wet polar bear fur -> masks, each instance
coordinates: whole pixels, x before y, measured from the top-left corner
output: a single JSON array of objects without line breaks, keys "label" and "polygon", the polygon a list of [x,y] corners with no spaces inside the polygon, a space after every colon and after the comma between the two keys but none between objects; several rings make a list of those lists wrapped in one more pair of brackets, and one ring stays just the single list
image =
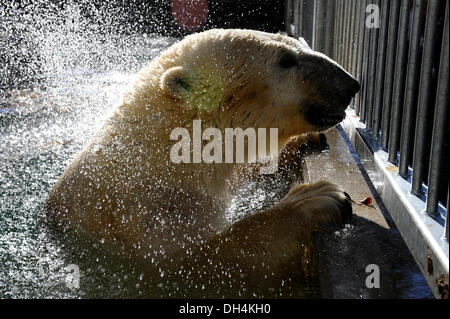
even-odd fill
[{"label": "wet polar bear fur", "polygon": [[188,36],[164,51],[144,68],[125,95],[122,102],[91,142],[79,153],[54,186],[46,203],[49,220],[66,231],[88,234],[107,243],[111,249],[129,253],[143,260],[149,278],[153,278],[165,288],[158,292],[162,296],[198,296],[219,297],[296,295],[308,274],[304,266],[311,244],[311,233],[339,228],[351,217],[351,202],[338,187],[327,182],[305,185],[295,184],[285,198],[271,208],[244,218],[230,226],[223,213],[228,204],[232,176],[236,164],[173,164],[169,158],[170,150],[175,142],[170,140],[170,132],[177,127],[192,129],[193,120],[202,120],[202,128],[215,127],[223,132],[225,128],[278,128],[278,144],[281,150],[292,138],[308,132],[325,130],[339,123],[345,116],[344,110],[359,89],[359,83],[332,60],[312,50],[300,41],[285,36],[249,30],[232,30],[216,29]]}]

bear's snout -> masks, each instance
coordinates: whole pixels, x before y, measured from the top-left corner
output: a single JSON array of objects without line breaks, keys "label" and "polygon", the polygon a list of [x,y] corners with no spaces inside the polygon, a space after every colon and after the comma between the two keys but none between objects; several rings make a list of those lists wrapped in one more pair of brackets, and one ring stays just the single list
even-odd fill
[{"label": "bear's snout", "polygon": [[343,81],[342,79],[343,87],[342,91],[345,96],[346,100],[350,100],[359,92],[360,88],[360,83],[354,78],[349,74],[344,71],[346,76],[346,77]]},{"label": "bear's snout", "polygon": [[[345,108],[349,105],[352,99],[360,90],[360,83],[348,72],[334,61],[328,57],[316,52],[304,54],[301,60],[301,67],[302,79],[306,79],[306,81],[310,83],[320,92],[321,98],[326,100],[326,104],[331,104],[338,109]],[[318,101],[314,101],[316,104]]]},{"label": "bear's snout", "polygon": [[323,56],[316,57],[315,64],[309,64],[317,69],[314,71],[320,73],[320,76],[315,77],[312,83],[319,94],[313,95],[308,102],[304,104],[305,116],[306,120],[318,130],[323,130],[332,127],[342,121],[346,115],[345,110],[351,102],[360,89],[360,83],[351,75],[333,61]]},{"label": "bear's snout", "polygon": [[359,92],[360,88],[360,84],[357,80],[352,77],[351,77],[348,82],[346,90],[346,94],[352,98]]},{"label": "bear's snout", "polygon": [[340,67],[338,67],[334,73],[334,80],[336,87],[336,92],[342,104],[346,107],[350,102],[355,95],[359,92],[360,88],[360,83],[350,74]]}]

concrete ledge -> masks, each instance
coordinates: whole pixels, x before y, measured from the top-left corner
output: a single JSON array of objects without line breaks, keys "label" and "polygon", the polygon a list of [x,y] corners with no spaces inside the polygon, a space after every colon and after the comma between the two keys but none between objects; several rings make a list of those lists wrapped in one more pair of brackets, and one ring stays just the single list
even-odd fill
[{"label": "concrete ledge", "polygon": [[[384,208],[383,203],[376,193],[365,172],[361,170],[349,148],[348,144],[337,128],[326,133],[327,141],[330,146],[329,151],[305,157],[303,161],[303,177],[305,182],[315,182],[321,180],[327,180],[339,185],[357,202],[369,196],[375,199],[374,208],[354,205],[354,218],[351,224],[341,231],[325,236],[321,235],[317,240],[321,286],[321,290],[323,298],[347,298],[351,299],[370,298],[432,298],[432,294],[427,285],[394,223]],[[370,265],[378,265],[380,273],[380,288],[367,288],[366,279],[373,272],[366,272],[366,267]]]},{"label": "concrete ledge", "polygon": [[378,193],[382,199],[393,220],[400,231],[408,247],[420,268],[436,298],[448,297],[449,250],[448,239],[443,238],[444,232],[443,220],[439,222],[439,218],[433,218],[424,213],[426,203],[410,193],[410,184],[399,176],[397,167],[387,161],[387,153],[371,144],[368,136],[363,136],[365,127],[353,110],[347,110],[347,118],[343,124],[344,129],[366,169],[369,173]]}]

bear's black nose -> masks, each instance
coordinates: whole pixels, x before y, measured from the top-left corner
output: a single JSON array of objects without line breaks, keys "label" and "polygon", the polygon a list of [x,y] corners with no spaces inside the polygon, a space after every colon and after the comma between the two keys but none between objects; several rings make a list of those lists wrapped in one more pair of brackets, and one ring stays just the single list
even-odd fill
[{"label": "bear's black nose", "polygon": [[360,88],[360,83],[349,74],[347,73],[342,73],[342,76],[340,80],[340,84],[338,87],[338,95],[339,99],[343,106],[347,107],[356,94],[359,92]]},{"label": "bear's black nose", "polygon": [[359,92],[360,88],[360,83],[350,74],[343,69],[338,70],[338,80],[339,78],[341,92],[344,93],[346,99],[350,98],[351,99],[352,98]]},{"label": "bear's black nose", "polygon": [[359,92],[360,88],[360,84],[356,79],[352,78],[350,78],[347,85],[346,92],[349,96],[353,97]]},{"label": "bear's black nose", "polygon": [[340,97],[344,100],[349,102],[360,90],[360,83],[349,73],[339,66],[335,66],[334,73],[334,80],[336,84]]}]

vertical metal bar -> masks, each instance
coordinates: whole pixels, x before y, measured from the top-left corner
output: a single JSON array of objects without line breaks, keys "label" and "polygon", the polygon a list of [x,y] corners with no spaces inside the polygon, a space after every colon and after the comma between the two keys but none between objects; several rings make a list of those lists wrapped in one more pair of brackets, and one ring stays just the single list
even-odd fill
[{"label": "vertical metal bar", "polygon": [[295,37],[298,37],[300,33],[300,8],[301,4],[300,1],[296,0],[294,0],[292,6],[293,4],[293,13],[294,11],[293,20],[293,33]]},{"label": "vertical metal bar", "polygon": [[341,55],[339,63],[342,65],[344,64],[345,50],[345,20],[346,16],[345,11],[347,2],[346,0],[342,0],[342,4],[341,21],[341,51],[340,49]]},{"label": "vertical metal bar", "polygon": [[432,81],[434,60],[436,51],[437,41],[436,36],[438,27],[437,22],[441,8],[441,0],[429,0],[427,13],[425,30],[424,51],[422,61],[422,67],[421,71],[418,108],[416,124],[416,135],[414,147],[413,164],[412,189],[412,193],[418,195],[422,192],[422,182],[426,181],[427,167],[427,157],[430,147],[430,139],[429,126],[431,122],[432,112],[433,108],[429,106],[433,95],[432,88]]},{"label": "vertical metal bar", "polygon": [[312,21],[310,22],[311,32],[311,44],[312,42],[311,48],[313,48],[313,50],[316,46],[315,42],[316,36],[316,22],[317,14],[316,16],[317,5],[317,1],[320,1],[318,0],[310,0],[313,2],[312,5],[312,15],[311,13]]},{"label": "vertical metal bar", "polygon": [[358,57],[359,30],[360,20],[360,10],[362,1],[358,0],[355,0],[353,4],[354,10],[354,21],[353,28],[352,33],[353,31],[352,52],[352,58],[351,65],[352,63],[351,74],[355,77],[357,77]]},{"label": "vertical metal bar", "polygon": [[[432,138],[431,149],[428,185],[427,206],[426,210],[428,214],[432,215],[437,213],[438,205],[438,193],[440,188],[445,187],[442,182],[442,175],[446,175],[448,161],[445,157],[446,153],[446,149],[445,143],[448,138],[449,128],[449,52],[449,16],[448,18],[449,9],[447,8],[446,13],[440,62],[437,94],[434,118],[434,122]],[[447,179],[444,185],[448,185]]]},{"label": "vertical metal bar", "polygon": [[[367,107],[366,126],[369,130],[372,128],[374,97],[375,82],[377,59],[378,46],[378,42],[379,28],[372,28],[370,32],[371,33],[370,38],[371,44],[369,57],[368,80],[366,107]],[[379,0],[373,0],[373,4],[379,6]]]},{"label": "vertical metal bar", "polygon": [[303,0],[302,24],[303,31],[305,40],[306,40],[311,47],[312,49],[314,46],[314,31],[315,7],[315,0]]},{"label": "vertical metal bar", "polygon": [[339,39],[337,44],[338,46],[338,58],[337,62],[340,64],[341,64],[343,53],[342,55],[343,45],[343,14],[344,10],[345,0],[336,0],[340,3],[339,18],[338,25]]},{"label": "vertical metal bar", "polygon": [[346,45],[345,47],[346,33],[345,27],[347,18],[346,10],[347,6],[347,0],[342,0],[343,6],[342,4],[342,8],[341,17],[342,17],[341,22],[341,27],[340,25],[341,31],[341,48],[340,53],[341,51],[339,64],[344,67],[345,53]]},{"label": "vertical metal bar", "polygon": [[344,34],[343,34],[344,8],[345,1],[344,0],[340,0],[340,4],[339,21],[339,26],[338,24],[339,30],[339,34],[338,53],[338,63],[341,64],[342,64],[343,51],[343,40]]},{"label": "vertical metal bar", "polygon": [[344,4],[343,0],[337,0],[339,3],[340,4],[338,16],[338,40],[337,46],[338,54],[338,58],[337,62],[339,63],[341,62],[342,50],[342,23],[343,5]]},{"label": "vertical metal bar", "polygon": [[370,35],[372,30],[365,25],[364,30],[365,35],[364,37],[363,60],[363,66],[361,88],[360,116],[362,122],[366,122],[367,106],[367,100],[368,90],[369,82],[368,84],[369,76],[369,69],[371,37]]},{"label": "vertical metal bar", "polygon": [[350,30],[349,25],[350,27],[350,21],[352,18],[350,6],[351,6],[351,2],[350,0],[346,0],[345,15],[345,26],[344,24],[345,32],[345,39],[344,43],[345,49],[344,54],[343,65],[346,70],[348,70],[349,65],[348,64],[349,50],[350,34]]},{"label": "vertical metal bar", "polygon": [[299,2],[298,0],[298,29],[298,33],[297,37],[300,36],[304,38],[307,40],[304,35],[303,23],[304,21],[304,0],[300,0]]},{"label": "vertical metal bar", "polygon": [[326,30],[324,35],[325,41],[325,54],[334,59],[335,57],[333,53],[333,48],[335,44],[336,43],[332,40],[335,38],[335,31],[334,24],[335,26],[336,5],[336,1],[334,0],[332,1],[326,1]]},{"label": "vertical metal bar", "polygon": [[334,34],[334,38],[333,43],[334,41],[333,50],[333,59],[337,61],[338,61],[338,55],[339,35],[339,31],[338,27],[339,23],[339,12],[340,8],[339,1],[337,0],[335,0],[336,4],[335,6],[334,19],[334,28],[333,26],[334,31],[333,36]]},{"label": "vertical metal bar", "polygon": [[342,5],[342,1],[338,0],[336,0],[336,8],[337,6],[336,15],[336,24],[335,28],[336,36],[336,42],[335,40],[336,45],[334,46],[336,51],[336,60],[339,64],[340,51],[341,39],[341,15]]},{"label": "vertical metal bar", "polygon": [[353,66],[352,64],[353,50],[354,36],[355,34],[353,28],[356,19],[355,16],[355,9],[354,0],[350,0],[349,9],[350,14],[349,21],[349,27],[348,31],[349,35],[348,45],[347,56],[347,66],[346,70],[348,70],[351,74],[351,70]]},{"label": "vertical metal bar", "polygon": [[387,47],[386,64],[384,84],[383,104],[381,128],[381,146],[384,150],[388,149],[389,138],[390,134],[390,123],[392,102],[393,84],[392,78],[394,78],[395,70],[396,52],[397,46],[399,21],[400,5],[400,1],[396,0],[392,0],[389,15],[389,21],[388,40]]},{"label": "vertical metal bar", "polygon": [[303,3],[302,8],[302,35],[309,45],[312,47],[314,46],[314,32],[313,28],[314,14],[314,1],[312,0],[303,0],[302,3]]},{"label": "vertical metal bar", "polygon": [[[366,0],[361,0],[360,10],[358,13],[360,17],[359,20],[359,37],[358,42],[357,75],[357,79],[361,84],[363,80],[363,57],[365,38],[365,10],[367,2]],[[360,115],[362,100],[362,89],[358,94],[357,93],[355,110],[358,115]]]},{"label": "vertical metal bar", "polygon": [[335,9],[334,26],[334,38],[333,55],[333,59],[337,61],[338,61],[338,55],[339,35],[339,27],[338,29],[339,24],[339,20],[340,4],[338,0],[334,0],[336,1]]},{"label": "vertical metal bar", "polygon": [[286,31],[287,35],[292,36],[291,30],[290,29],[290,25],[292,22],[292,0],[286,0],[284,1],[285,5],[285,33]]},{"label": "vertical metal bar", "polygon": [[409,175],[408,168],[411,161],[413,148],[415,124],[417,108],[418,86],[420,79],[421,52],[420,43],[424,25],[424,14],[425,0],[414,0],[413,15],[412,32],[409,50],[409,56],[408,60],[406,84],[403,119],[400,148],[399,171],[400,176],[406,179]]},{"label": "vertical metal bar", "polygon": [[408,29],[410,13],[410,0],[402,0],[401,4],[400,21],[398,37],[396,62],[394,82],[392,108],[392,115],[390,129],[390,134],[389,153],[388,158],[389,162],[396,164],[397,158],[397,151],[399,150],[400,134],[402,119],[404,96],[406,69],[408,54]]},{"label": "vertical metal bar", "polygon": [[325,53],[325,38],[327,37],[326,32],[326,26],[327,28],[326,19],[326,5],[325,0],[314,0],[316,4],[314,27],[312,28],[315,30],[314,35],[315,35],[314,40],[314,50],[320,52]]},{"label": "vertical metal bar", "polygon": [[[359,8],[361,1],[359,0],[352,0],[352,20],[351,29],[350,58],[350,67],[348,71],[355,77],[357,72],[357,46],[359,35],[358,29],[359,23]],[[351,108],[355,109],[356,101],[356,97],[352,99],[350,106]]]},{"label": "vertical metal bar", "polygon": [[375,84],[373,119],[372,135],[375,137],[378,137],[380,129],[381,118],[382,112],[382,107],[384,87],[386,60],[387,43],[389,18],[390,0],[382,0],[381,13],[381,21],[379,37],[379,44],[377,56],[378,56],[377,70]]}]

